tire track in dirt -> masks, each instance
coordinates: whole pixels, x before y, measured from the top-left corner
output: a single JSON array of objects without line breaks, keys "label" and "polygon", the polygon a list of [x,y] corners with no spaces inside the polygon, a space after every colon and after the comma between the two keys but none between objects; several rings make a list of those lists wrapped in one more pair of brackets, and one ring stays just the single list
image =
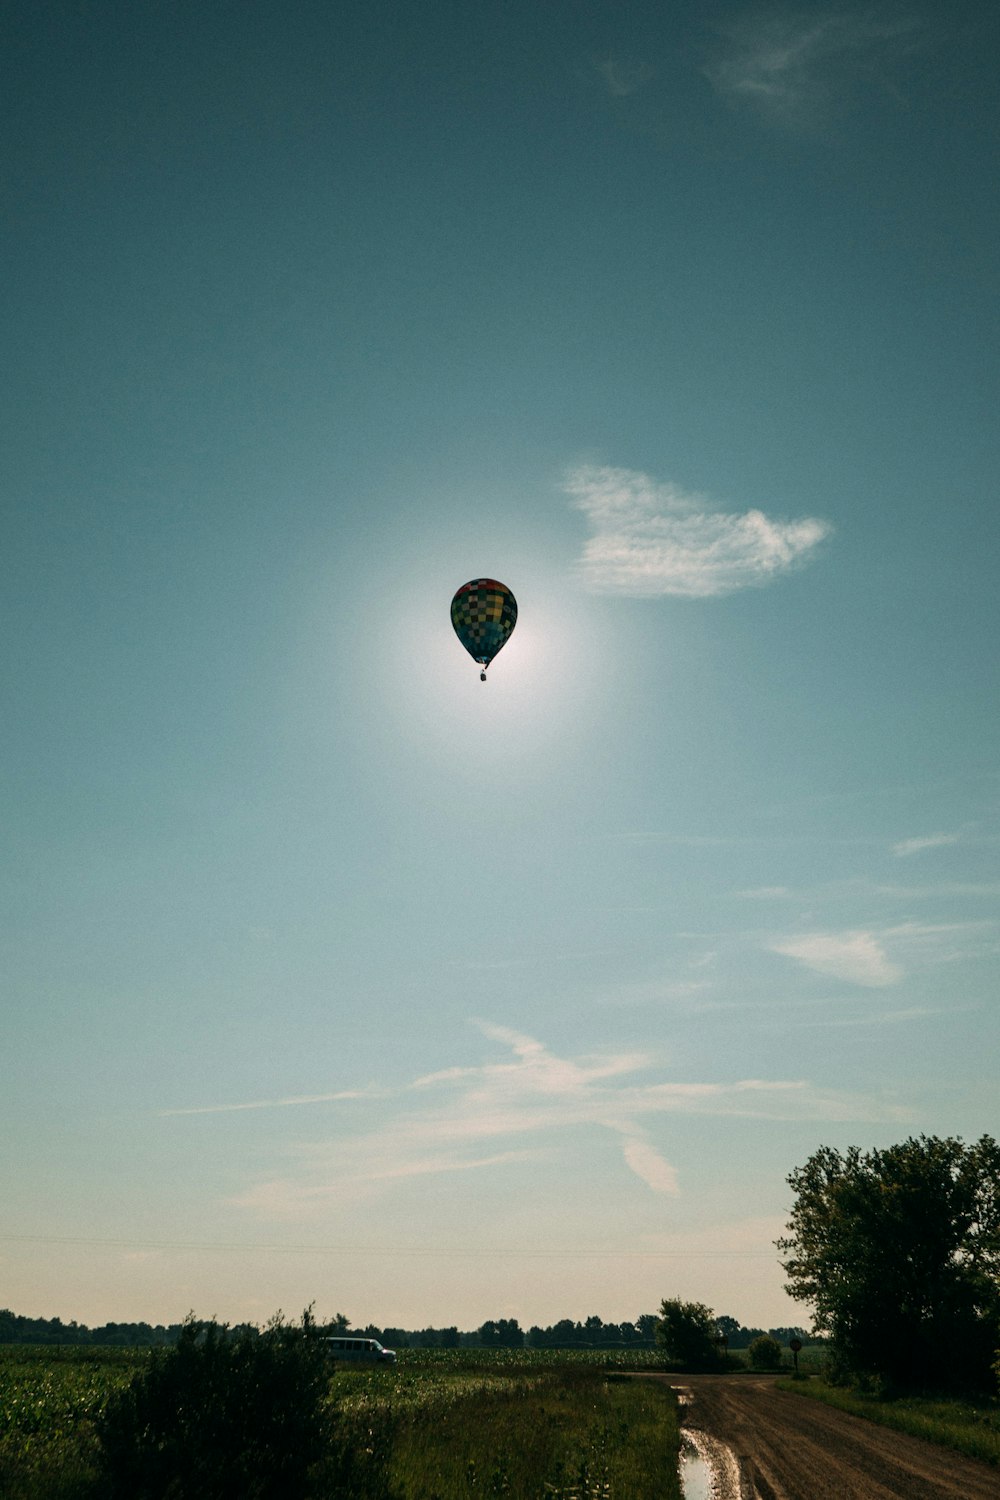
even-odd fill
[{"label": "tire track in dirt", "polygon": [[988,1465],[776,1388],[773,1378],[748,1376],[655,1376],[688,1393],[682,1411],[683,1426],[705,1439],[697,1445],[709,1454],[721,1444],[736,1460],[716,1463],[713,1500],[1000,1500],[1000,1473]]}]

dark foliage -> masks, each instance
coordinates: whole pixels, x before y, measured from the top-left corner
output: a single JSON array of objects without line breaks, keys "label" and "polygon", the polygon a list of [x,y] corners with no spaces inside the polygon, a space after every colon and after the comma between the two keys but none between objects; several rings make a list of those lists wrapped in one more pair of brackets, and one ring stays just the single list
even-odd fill
[{"label": "dark foliage", "polygon": [[782,1349],[780,1344],[773,1338],[766,1334],[761,1334],[752,1341],[748,1348],[748,1354],[751,1367],[756,1370],[773,1370],[780,1366],[782,1359]]},{"label": "dark foliage", "polygon": [[152,1326],[147,1323],[109,1323],[93,1329],[76,1321],[65,1323],[58,1318],[46,1319],[17,1315],[8,1309],[0,1309],[0,1344],[60,1345],[102,1347],[144,1347],[172,1344],[180,1336],[182,1324]]},{"label": "dark foliage", "polygon": [[988,1136],[968,1147],[961,1140],[922,1137],[879,1151],[821,1149],[788,1178],[796,1196],[787,1238],[779,1241],[791,1296],[814,1304],[817,1329],[830,1335],[839,1369],[851,1377],[877,1377],[888,1389],[991,1389],[991,1361],[1000,1342],[1000,1145]]},{"label": "dark foliage", "polygon": [[656,1332],[657,1343],[663,1348],[668,1359],[683,1369],[696,1371],[717,1368],[720,1362],[716,1323],[712,1310],[704,1305],[675,1298],[662,1301]]},{"label": "dark foliage", "polygon": [[497,1320],[489,1320],[479,1327],[478,1333],[481,1345],[486,1348],[520,1348],[524,1346],[525,1335],[516,1319],[501,1319]]},{"label": "dark foliage", "polygon": [[728,1351],[747,1350],[756,1339],[766,1334],[783,1346],[787,1346],[793,1338],[797,1338],[804,1344],[810,1341],[810,1337],[806,1329],[796,1326],[773,1327],[766,1330],[758,1327],[747,1327],[740,1324],[738,1320],[728,1315],[720,1315],[715,1318],[718,1334],[725,1339]]},{"label": "dark foliage", "polygon": [[[148,1367],[109,1404],[97,1425],[100,1470],[95,1493],[103,1500],[299,1500],[311,1494],[310,1471],[327,1454],[328,1420],[323,1406],[329,1385],[329,1369],[315,1323],[307,1312],[299,1327],[275,1318],[262,1334],[242,1329],[235,1334],[213,1322],[187,1321],[174,1348],[154,1351]],[[350,1464],[345,1444],[338,1466]]]}]

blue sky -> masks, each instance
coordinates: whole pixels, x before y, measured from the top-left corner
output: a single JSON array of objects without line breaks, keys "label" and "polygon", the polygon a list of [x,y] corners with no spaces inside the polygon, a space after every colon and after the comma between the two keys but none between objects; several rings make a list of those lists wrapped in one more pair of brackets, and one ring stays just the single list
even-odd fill
[{"label": "blue sky", "polygon": [[[0,634],[4,1089],[0,1280],[15,1311],[84,1319],[262,1318],[308,1304],[382,1326],[633,1317],[678,1294],[762,1325],[808,1321],[784,1293],[773,1246],[791,1207],[785,1176],[821,1144],[871,1148],[915,1134],[996,1134],[998,918],[997,638],[997,19],[992,7],[779,7],[252,3],[15,7],[4,26],[5,283]],[[451,594],[478,575],[502,578],[518,596],[519,624],[484,685],[450,629]]]}]

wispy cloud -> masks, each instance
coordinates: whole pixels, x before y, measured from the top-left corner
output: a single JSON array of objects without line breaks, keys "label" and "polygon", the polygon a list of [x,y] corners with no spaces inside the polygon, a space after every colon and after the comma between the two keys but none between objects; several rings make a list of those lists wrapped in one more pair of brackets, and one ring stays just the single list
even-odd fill
[{"label": "wispy cloud", "polygon": [[[731,892],[735,899],[757,901],[794,901],[811,904],[830,901],[869,904],[876,899],[907,902],[963,898],[994,900],[1000,895],[1000,881],[933,881],[903,884],[874,880],[867,874],[794,887],[780,886],[763,886],[738,889]],[[859,840],[858,843],[876,843],[872,840]]]},{"label": "wispy cloud", "polygon": [[356,1099],[379,1097],[379,1093],[374,1089],[360,1089],[320,1094],[283,1097],[245,1102],[232,1102],[190,1107],[168,1109],[160,1112],[161,1116],[199,1115],[254,1110],[278,1109]]},{"label": "wispy cloud", "polygon": [[705,496],[686,492],[670,482],[658,482],[638,470],[582,465],[570,471],[563,484],[573,506],[586,514],[592,533],[584,548],[579,570],[585,583],[593,592],[637,596],[714,597],[768,582],[806,559],[832,530],[826,522],[812,518],[777,522],[755,508],[739,514],[723,512]]},{"label": "wispy cloud", "polygon": [[916,885],[893,885],[882,883],[869,885],[872,893],[892,899],[905,901],[965,897],[993,900],[1000,896],[1000,882],[948,881]]},{"label": "wispy cloud", "polygon": [[594,62],[594,68],[608,93],[615,100],[629,97],[640,91],[653,75],[653,70],[647,63],[621,55],[609,55]]},{"label": "wispy cloud", "polygon": [[637,1132],[631,1132],[622,1130],[622,1148],[625,1161],[634,1174],[656,1193],[673,1194],[679,1192],[676,1170],[656,1149],[647,1139]]},{"label": "wispy cloud", "polygon": [[903,951],[908,960],[917,961],[924,965],[960,962],[972,958],[990,956],[998,952],[996,920],[990,919],[948,922],[922,923],[907,921],[882,930],[881,936]]},{"label": "wispy cloud", "polygon": [[910,920],[876,928],[816,931],[775,939],[765,944],[770,951],[795,959],[813,971],[874,990],[899,983],[905,972],[993,957],[999,950],[997,921],[988,919],[949,922],[921,923]]},{"label": "wispy cloud", "polygon": [[780,6],[754,9],[719,28],[719,52],[704,71],[715,90],[730,103],[747,105],[775,119],[794,124],[808,124],[827,116],[860,82],[894,94],[892,63],[920,42],[925,24],[916,16],[876,9],[798,9]]},{"label": "wispy cloud", "polygon": [[733,1082],[686,1082],[641,1077],[653,1071],[656,1061],[646,1053],[614,1053],[562,1058],[536,1039],[506,1027],[479,1022],[484,1037],[504,1048],[502,1055],[473,1067],[450,1067],[419,1077],[397,1091],[377,1129],[296,1146],[288,1175],[257,1184],[231,1201],[272,1216],[300,1217],[328,1203],[364,1200],[405,1180],[423,1176],[512,1167],[553,1156],[563,1143],[586,1150],[586,1131],[607,1131],[619,1144],[623,1167],[658,1195],[678,1192],[677,1174],[659,1138],[668,1116],[694,1114],[778,1120],[874,1120],[898,1117],[899,1112],[874,1099],[816,1087],[803,1080],[744,1079]]},{"label": "wispy cloud", "polygon": [[890,961],[882,945],[872,932],[864,931],[815,932],[781,940],[770,945],[772,951],[794,959],[816,972],[867,987],[881,988],[897,983],[902,977],[903,969]]},{"label": "wispy cloud", "polygon": [[816,1018],[787,1022],[786,1024],[797,1027],[832,1028],[882,1027],[908,1024],[947,1015],[952,1016],[958,1012],[977,1008],[970,1006],[963,1006],[946,1008],[917,1006],[878,1012],[863,1011],[848,1015],[840,1014],[832,1017]]},{"label": "wispy cloud", "polygon": [[927,850],[955,844],[959,842],[959,833],[939,833],[920,837],[914,837],[897,842],[893,847],[892,853],[898,857],[905,858]]}]

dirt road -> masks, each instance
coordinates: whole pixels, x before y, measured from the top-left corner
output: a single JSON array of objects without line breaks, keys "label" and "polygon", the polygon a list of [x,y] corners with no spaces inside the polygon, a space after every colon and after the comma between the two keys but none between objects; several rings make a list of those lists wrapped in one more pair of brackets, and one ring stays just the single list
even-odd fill
[{"label": "dirt road", "polygon": [[715,1473],[712,1500],[1000,1500],[1000,1473],[989,1465],[892,1431],[809,1399],[775,1389],[773,1377],[737,1376],[659,1377],[688,1392],[682,1421]]}]

